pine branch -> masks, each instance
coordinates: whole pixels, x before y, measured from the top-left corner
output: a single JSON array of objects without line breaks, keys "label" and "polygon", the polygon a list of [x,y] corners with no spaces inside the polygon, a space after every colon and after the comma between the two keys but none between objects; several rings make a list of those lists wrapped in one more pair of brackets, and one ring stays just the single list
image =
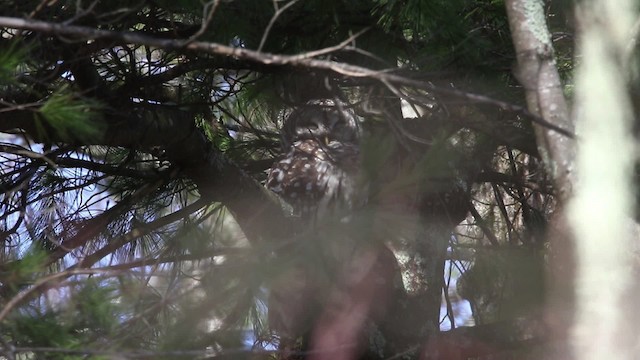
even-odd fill
[{"label": "pine branch", "polygon": [[193,51],[229,57],[270,66],[286,66],[327,71],[343,76],[367,78],[398,85],[410,86],[427,91],[462,98],[472,102],[488,104],[528,117],[532,121],[564,137],[575,138],[573,132],[530,112],[525,108],[482,95],[470,93],[454,89],[438,87],[429,82],[411,79],[382,70],[374,70],[359,66],[332,61],[315,59],[314,57],[327,54],[340,48],[339,46],[297,55],[280,55],[262,52],[239,47],[232,47],[216,43],[196,41],[165,39],[150,36],[140,32],[118,32],[87,27],[9,17],[0,17],[0,26],[16,29],[27,30],[50,34],[76,37],[79,40],[92,40],[105,39],[173,50]]}]

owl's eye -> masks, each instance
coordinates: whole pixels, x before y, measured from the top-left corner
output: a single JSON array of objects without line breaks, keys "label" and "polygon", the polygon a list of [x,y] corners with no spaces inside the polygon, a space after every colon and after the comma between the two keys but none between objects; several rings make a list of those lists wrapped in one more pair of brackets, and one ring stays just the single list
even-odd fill
[{"label": "owl's eye", "polygon": [[296,130],[296,135],[297,133],[298,137],[303,139],[306,138],[311,138],[316,137],[322,135],[324,135],[325,129],[323,125],[315,123],[311,123],[306,126],[302,127],[298,127]]},{"label": "owl's eye", "polygon": [[347,142],[357,142],[360,136],[359,132],[357,116],[349,104],[337,104],[332,100],[316,100],[302,106],[292,111],[286,120],[283,129],[283,149],[287,149],[297,141],[312,139],[320,140],[326,144],[332,141]]}]

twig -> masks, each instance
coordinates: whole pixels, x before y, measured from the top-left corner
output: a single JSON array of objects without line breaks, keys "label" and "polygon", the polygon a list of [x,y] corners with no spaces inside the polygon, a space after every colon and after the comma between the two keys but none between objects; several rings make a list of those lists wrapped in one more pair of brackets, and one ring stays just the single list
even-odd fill
[{"label": "twig", "polygon": [[507,235],[509,243],[513,243],[514,239],[515,230],[513,224],[510,220],[507,212],[505,203],[499,188],[496,183],[490,183],[494,193],[494,197],[498,205],[499,210],[507,226]]},{"label": "twig", "polygon": [[[311,51],[298,55],[291,56],[297,61],[307,59],[309,59],[323,55],[337,51],[347,47],[351,43],[360,36],[370,29],[370,27],[367,27],[350,36],[350,37],[338,44],[333,46],[314,51]],[[361,68],[367,70],[369,69]]]},{"label": "twig", "polygon": [[450,326],[451,331],[456,328],[454,311],[453,310],[452,303],[449,294],[450,285],[452,276],[453,261],[450,260],[449,263],[448,275],[446,281],[443,281],[443,293],[445,300],[446,308],[447,310],[446,317],[449,318]]},{"label": "twig", "polygon": [[499,242],[495,235],[492,232],[486,225],[483,218],[478,212],[473,204],[469,203],[469,209],[477,224],[483,232],[493,247],[494,246],[499,246]]},{"label": "twig", "polygon": [[[247,249],[237,248],[227,248],[223,249],[216,249],[208,251],[204,251],[196,254],[188,254],[174,255],[163,257],[150,257],[138,259],[128,262],[96,268],[94,269],[111,270],[128,270],[136,268],[168,263],[184,262],[189,261],[196,261],[213,258],[217,256],[226,255],[225,256],[242,254],[246,253]],[[269,254],[263,254],[266,256]]]},{"label": "twig", "polygon": [[70,269],[91,267],[91,266],[106,256],[112,253],[117,249],[136,239],[149,233],[153,230],[162,227],[189,216],[203,207],[207,205],[207,200],[201,198],[177,211],[148,223],[143,224],[127,233],[115,238],[111,239],[108,244],[82,259],[79,263],[71,267]]},{"label": "twig", "polygon": [[257,50],[259,52],[261,52],[271,29],[275,23],[275,22],[280,15],[289,8],[298,2],[300,0],[293,0],[288,3],[278,10],[277,5],[277,1],[279,0],[274,0],[274,6],[276,10],[275,14],[273,16],[270,20],[264,32]]},{"label": "twig", "polygon": [[228,358],[232,355],[251,354],[261,354],[268,355],[278,352],[275,350],[267,350],[233,349],[222,350],[217,352],[209,349],[197,350],[154,351],[146,351],[142,350],[134,351],[120,351],[106,350],[84,349],[68,349],[52,347],[14,347],[16,353],[53,353],[73,355],[81,355],[104,356],[111,358],[156,358],[160,357],[201,358],[212,359],[219,358]]},{"label": "twig", "polygon": [[55,280],[68,277],[75,275],[92,275],[96,274],[107,275],[119,275],[123,272],[119,271],[92,269],[74,269],[70,270],[67,270],[47,276],[34,283],[34,285],[20,292],[5,304],[4,308],[0,312],[0,324],[13,309],[34,292],[38,290],[47,284]]},{"label": "twig", "polygon": [[53,160],[46,156],[46,154],[35,152],[21,147],[17,145],[13,145],[9,146],[5,145],[0,145],[0,151],[13,154],[18,155],[24,156],[32,159],[41,160],[45,162],[49,165],[54,169],[58,169],[58,166]]},{"label": "twig", "polygon": [[207,29],[210,24],[214,14],[220,3],[220,0],[214,0],[205,4],[203,8],[203,18],[200,29],[196,33],[189,37],[189,38],[185,43],[185,45],[194,41],[204,33]]},{"label": "twig", "polygon": [[[412,134],[405,130],[401,125],[394,121],[390,121],[391,126],[398,131],[405,137],[414,142],[425,145],[432,145],[433,142],[419,137]],[[382,80],[382,83],[395,95],[399,98],[405,100],[409,104],[417,116],[419,113],[413,102],[409,101],[408,97],[398,89],[386,80]],[[384,118],[388,118],[388,116]],[[401,144],[404,142],[400,142]]]}]

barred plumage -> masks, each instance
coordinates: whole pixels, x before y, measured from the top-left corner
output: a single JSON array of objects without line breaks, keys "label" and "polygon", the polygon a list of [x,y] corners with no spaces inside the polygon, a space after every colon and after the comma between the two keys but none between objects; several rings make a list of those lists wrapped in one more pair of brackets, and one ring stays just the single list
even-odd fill
[{"label": "barred plumage", "polygon": [[357,118],[354,112],[341,103],[337,103],[332,100],[323,100],[310,103],[290,114],[283,127],[283,142],[287,149],[287,154],[272,166],[265,186],[280,196],[285,201],[293,207],[294,214],[309,219],[324,218],[328,213],[337,214],[353,209],[363,198],[362,188],[359,184],[359,149],[358,145],[359,133]]}]

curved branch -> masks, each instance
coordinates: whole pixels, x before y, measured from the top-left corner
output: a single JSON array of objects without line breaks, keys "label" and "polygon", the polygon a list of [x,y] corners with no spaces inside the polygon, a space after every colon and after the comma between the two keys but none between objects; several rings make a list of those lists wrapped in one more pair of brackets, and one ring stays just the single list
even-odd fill
[{"label": "curved branch", "polygon": [[[286,218],[276,198],[224,154],[212,146],[208,140],[196,127],[189,112],[157,106],[152,113],[156,116],[127,113],[110,114],[111,121],[101,120],[100,125],[105,127],[105,136],[101,139],[92,141],[92,145],[122,146],[137,149],[147,149],[157,146],[163,147],[169,161],[179,168],[182,176],[188,177],[195,183],[203,197],[211,202],[219,202],[225,205],[232,213],[245,234],[251,242],[272,241],[287,237],[290,233],[292,222]],[[54,129],[47,129],[43,132],[36,120],[33,111],[16,109],[12,111],[0,112],[0,131],[20,129],[38,142],[48,143],[65,141]]]},{"label": "curved branch", "polygon": [[295,55],[279,55],[250,50],[245,48],[228,46],[216,43],[167,39],[152,37],[140,32],[118,32],[87,27],[8,17],[0,17],[0,26],[16,29],[28,30],[51,34],[71,36],[84,40],[108,39],[128,43],[132,43],[167,49],[200,52],[230,57],[269,66],[287,66],[328,71],[344,76],[368,78],[400,85],[404,85],[442,94],[459,97],[473,102],[490,104],[525,116],[553,133],[562,137],[575,138],[572,129],[547,120],[543,117],[522,107],[481,95],[458,90],[438,87],[429,82],[411,79],[382,70],[374,70],[359,66],[326,60],[319,60],[312,57],[318,55],[317,51]]},{"label": "curved branch", "polygon": [[184,218],[197,211],[201,208],[205,206],[207,202],[202,199],[199,199],[194,202],[175,212],[155,220],[149,223],[140,225],[140,226],[121,236],[110,240],[108,244],[99,249],[93,253],[85,257],[75,265],[69,268],[69,270],[79,268],[89,268],[103,258],[107,256],[126,244],[159,228],[167,225]]}]

